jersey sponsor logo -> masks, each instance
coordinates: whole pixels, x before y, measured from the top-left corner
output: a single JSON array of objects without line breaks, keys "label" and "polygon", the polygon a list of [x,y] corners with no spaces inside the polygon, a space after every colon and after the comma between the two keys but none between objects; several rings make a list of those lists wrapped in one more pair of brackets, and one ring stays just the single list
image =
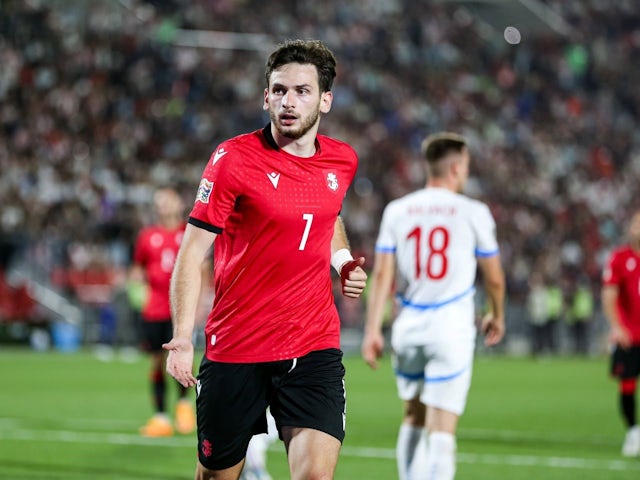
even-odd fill
[{"label": "jersey sponsor logo", "polygon": [[339,188],[338,179],[336,174],[332,172],[329,172],[326,179],[327,185],[329,189],[335,192]]},{"label": "jersey sponsor logo", "polygon": [[199,201],[208,205],[211,192],[213,187],[213,183],[205,178],[202,178],[197,192],[196,201]]},{"label": "jersey sponsor logo", "polygon": [[278,184],[280,176],[280,173],[272,172],[271,173],[267,173],[267,175],[272,184],[275,189],[277,189]]},{"label": "jersey sponsor logo", "polygon": [[212,161],[212,166],[216,164],[222,157],[228,153],[223,147],[220,147],[214,154]]}]

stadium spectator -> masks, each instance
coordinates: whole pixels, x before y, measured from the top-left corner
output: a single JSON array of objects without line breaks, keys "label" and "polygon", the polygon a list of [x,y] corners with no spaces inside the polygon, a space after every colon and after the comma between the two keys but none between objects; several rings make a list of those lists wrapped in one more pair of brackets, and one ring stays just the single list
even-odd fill
[{"label": "stadium spectator", "polygon": [[544,281],[544,276],[539,272],[533,271],[529,279],[529,289],[527,295],[526,304],[530,329],[531,347],[531,353],[535,356],[539,355],[544,349],[546,336],[545,327],[548,318],[547,313],[547,290]]},{"label": "stadium spectator", "polygon": [[502,340],[505,331],[504,316],[505,279],[500,260],[495,223],[489,208],[485,204],[462,195],[469,173],[470,154],[463,136],[445,132],[426,137],[422,149],[426,165],[427,181],[425,188],[393,201],[385,208],[378,237],[369,295],[362,356],[375,369],[384,347],[382,326],[387,299],[398,271],[399,297],[402,309],[392,323],[392,356],[399,396],[404,402],[404,416],[396,444],[399,479],[422,478],[432,480],[453,480],[455,472],[456,433],[458,421],[464,410],[471,381],[476,335],[474,293],[477,266],[481,271],[488,299],[488,311],[480,323],[486,346],[493,346]]},{"label": "stadium spectator", "polygon": [[[269,39],[290,38],[302,26],[306,36],[326,39],[340,57],[348,59],[350,68],[338,71],[340,91],[332,112],[333,123],[322,127],[328,135],[337,132],[357,149],[361,160],[354,187],[345,200],[351,244],[366,255],[372,254],[382,206],[423,184],[415,158],[423,132],[447,129],[466,133],[471,144],[483,144],[472,167],[480,180],[469,185],[470,192],[490,205],[501,228],[501,254],[505,263],[510,304],[525,305],[528,280],[542,251],[558,261],[561,270],[585,272],[593,288],[597,288],[605,253],[614,245],[638,193],[640,152],[638,94],[632,87],[640,81],[640,71],[634,61],[639,52],[636,31],[640,14],[631,2],[545,0],[544,4],[568,24],[568,33],[524,31],[520,45],[505,44],[500,30],[492,32],[455,2],[304,2],[269,2],[269,8],[279,22],[261,14],[263,3],[255,0],[240,2],[148,2],[134,0],[127,2],[55,2],[4,2],[0,19],[0,127],[0,232],[4,238],[19,238],[22,247],[10,262],[26,262],[39,280],[69,267],[69,249],[73,243],[92,243],[91,254],[109,259],[116,269],[130,264],[130,251],[155,188],[170,181],[185,193],[200,180],[199,162],[220,141],[265,121],[255,105],[262,93],[252,80],[263,59],[254,50],[268,47]],[[189,46],[180,35],[195,29],[261,35],[262,43],[229,45],[220,40],[201,48]]]},{"label": "stadium spectator", "polygon": [[610,255],[603,273],[602,302],[604,312],[610,325],[610,339],[615,348],[612,355],[611,374],[619,380],[619,405],[627,430],[622,449],[623,456],[640,456],[640,427],[637,423],[637,407],[636,403],[637,381],[640,371],[640,209],[635,211],[629,222],[628,231],[628,243],[615,249]]},{"label": "stadium spectator", "polygon": [[575,355],[588,355],[590,350],[590,332],[594,317],[595,307],[595,299],[588,280],[576,274],[576,280],[571,282],[569,286],[567,311],[564,317],[569,329],[569,334],[572,344],[572,350]]},{"label": "stadium spectator", "polygon": [[559,344],[558,331],[558,324],[564,313],[564,294],[560,285],[556,284],[551,276],[544,276],[534,271],[530,278],[530,288],[527,300],[527,305],[532,333],[532,355],[537,356],[545,353],[552,354],[557,353]]},{"label": "stadium spectator", "polygon": [[192,337],[200,279],[197,271],[212,243],[214,248],[215,301],[205,328],[206,348],[197,379],[198,455],[196,478],[237,479],[242,469],[251,435],[267,432],[265,410],[269,407],[286,447],[292,479],[333,478],[345,429],[344,369],[340,347],[340,322],[333,298],[330,265],[340,273],[343,295],[358,299],[365,286],[364,258],[352,259],[339,211],[357,168],[357,154],[347,143],[317,133],[321,118],[331,110],[336,64],[335,56],[322,42],[295,40],[280,45],[267,59],[263,107],[271,119],[264,128],[222,142],[206,164],[170,285],[175,337],[168,344],[167,371],[186,387],[195,386]]}]

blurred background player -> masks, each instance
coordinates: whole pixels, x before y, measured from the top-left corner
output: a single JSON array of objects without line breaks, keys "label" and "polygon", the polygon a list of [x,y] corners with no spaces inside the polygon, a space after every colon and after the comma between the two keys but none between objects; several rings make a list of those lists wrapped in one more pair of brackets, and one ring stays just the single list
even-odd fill
[{"label": "blurred background player", "polygon": [[619,399],[622,416],[628,428],[621,452],[625,456],[640,456],[640,428],[637,423],[636,406],[637,379],[640,372],[640,208],[631,217],[628,230],[628,243],[614,250],[610,255],[603,273],[602,304],[604,313],[610,325],[610,339],[614,346],[611,365],[611,374],[619,380]]},{"label": "blurred background player", "polygon": [[[152,437],[173,435],[174,428],[167,412],[167,391],[164,365],[166,353],[161,346],[172,338],[172,326],[169,302],[169,290],[170,280],[178,250],[182,240],[186,223],[184,217],[184,205],[177,191],[164,186],[155,192],[153,200],[157,222],[142,229],[136,239],[131,278],[138,281],[144,281],[147,285],[147,296],[142,310],[141,335],[142,348],[149,353],[151,361],[150,377],[153,405],[155,413],[141,429],[142,435]],[[175,411],[175,429],[184,435],[195,430],[195,415],[191,402],[187,396],[188,389],[175,382],[178,389],[178,399]]]},{"label": "blurred background player", "polygon": [[481,328],[488,346],[497,344],[504,336],[504,275],[500,260],[494,220],[487,205],[461,194],[469,173],[470,156],[464,137],[445,132],[426,138],[421,147],[426,161],[427,183],[425,188],[393,201],[384,210],[377,242],[373,271],[371,276],[362,353],[366,362],[374,369],[383,351],[384,343],[381,327],[386,301],[398,269],[398,292],[402,309],[392,325],[392,357],[400,399],[405,401],[404,418],[399,432],[396,451],[400,480],[451,480],[455,475],[456,427],[464,409],[471,380],[476,333],[474,303],[476,268],[480,267],[489,303],[489,311],[482,321]]}]

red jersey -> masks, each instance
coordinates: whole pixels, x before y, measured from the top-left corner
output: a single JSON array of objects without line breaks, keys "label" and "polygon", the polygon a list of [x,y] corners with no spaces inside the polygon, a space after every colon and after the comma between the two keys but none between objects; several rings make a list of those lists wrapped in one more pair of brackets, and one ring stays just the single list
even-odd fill
[{"label": "red jersey", "polygon": [[633,344],[640,345],[640,255],[629,246],[624,246],[613,251],[610,256],[603,273],[603,283],[606,285],[612,285],[618,287],[618,297],[617,306],[620,319],[625,328],[630,332]]},{"label": "red jersey", "polygon": [[213,154],[205,169],[189,220],[191,224],[218,234],[214,243],[214,270],[215,300],[205,326],[207,358],[216,361],[239,363],[263,362],[295,358],[315,350],[340,347],[340,323],[333,296],[330,268],[331,241],[344,196],[355,175],[358,161],[355,151],[345,143],[318,134],[316,141],[316,153],[310,158],[297,157],[279,149],[267,125],[265,129],[238,136],[222,143]]},{"label": "red jersey", "polygon": [[142,311],[142,318],[147,321],[163,321],[171,318],[169,298],[170,281],[177,254],[184,234],[185,224],[181,224],[177,229],[167,229],[158,225],[150,226],[141,230],[136,241],[133,261],[144,268],[149,287],[146,301]]}]

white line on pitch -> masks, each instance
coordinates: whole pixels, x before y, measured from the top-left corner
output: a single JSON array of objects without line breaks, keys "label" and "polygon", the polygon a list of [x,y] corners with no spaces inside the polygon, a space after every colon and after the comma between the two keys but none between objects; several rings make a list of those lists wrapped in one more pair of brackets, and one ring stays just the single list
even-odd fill
[{"label": "white line on pitch", "polygon": [[[54,442],[115,444],[120,445],[157,446],[195,448],[195,437],[145,438],[135,434],[82,432],[65,430],[43,430],[14,429],[0,431],[0,440],[37,441]],[[458,463],[485,464],[574,469],[620,471],[640,471],[640,465],[637,461],[613,460],[600,460],[571,457],[556,457],[515,455],[481,454],[465,453],[461,452],[457,455]],[[359,447],[343,446],[340,454],[351,457],[395,459],[395,450],[387,448]]]},{"label": "white line on pitch", "polygon": [[[569,435],[565,433],[549,432],[532,432],[505,430],[493,430],[474,428],[461,428],[458,433],[459,440],[480,440],[521,441],[534,441],[584,445],[611,446],[618,448],[618,439],[611,436],[601,435]],[[72,430],[76,429],[111,432],[119,430],[136,430],[141,425],[133,419],[127,420],[114,420],[99,418],[28,418],[0,417],[0,430],[13,429],[30,429],[38,425],[45,426],[49,429]]]}]

